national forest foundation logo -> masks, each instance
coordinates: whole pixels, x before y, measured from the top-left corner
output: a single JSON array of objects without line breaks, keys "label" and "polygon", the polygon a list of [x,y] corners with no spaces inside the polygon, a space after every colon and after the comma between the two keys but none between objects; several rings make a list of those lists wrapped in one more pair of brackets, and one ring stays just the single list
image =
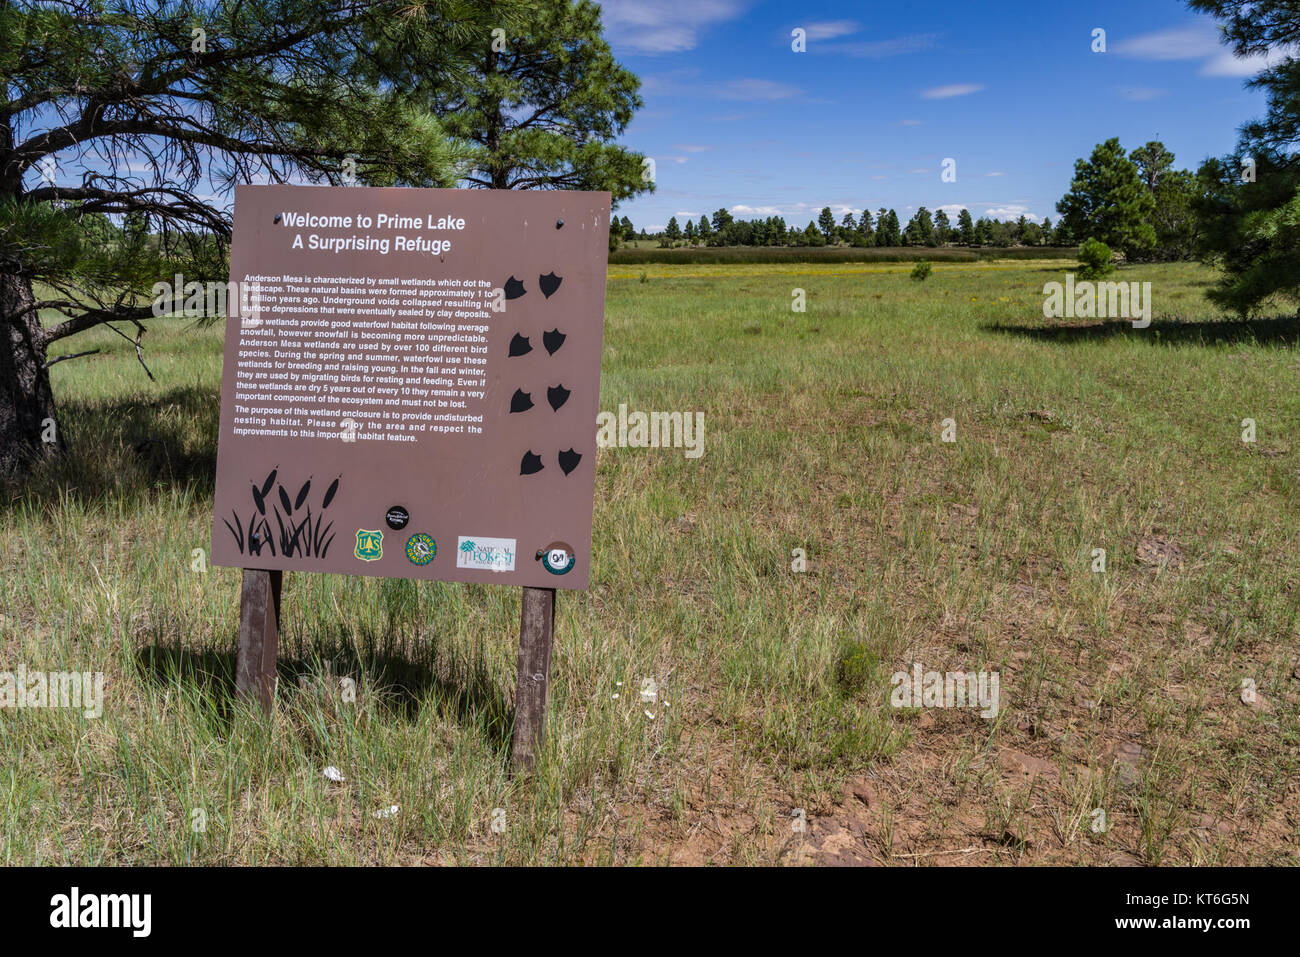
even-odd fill
[{"label": "national forest foundation logo", "polygon": [[374,561],[382,558],[382,532],[378,530],[366,530],[362,529],[357,531],[357,539],[354,553],[355,557],[363,561]]},{"label": "national forest foundation logo", "polygon": [[424,566],[430,563],[436,556],[436,542],[431,536],[425,533],[417,533],[410,538],[406,545],[406,554],[409,561],[418,566]]},{"label": "national forest foundation logo", "polygon": [[457,568],[490,570],[496,572],[513,571],[515,567],[516,539],[510,539],[460,536],[458,540],[457,559],[456,564]]}]

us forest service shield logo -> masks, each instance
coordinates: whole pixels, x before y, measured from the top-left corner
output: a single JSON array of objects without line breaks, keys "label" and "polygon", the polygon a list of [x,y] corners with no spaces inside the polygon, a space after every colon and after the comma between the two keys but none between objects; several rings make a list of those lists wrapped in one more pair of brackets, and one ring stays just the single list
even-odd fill
[{"label": "us forest service shield logo", "polygon": [[355,557],[363,561],[373,561],[382,558],[382,531],[360,529],[357,533],[357,539],[354,553]]}]

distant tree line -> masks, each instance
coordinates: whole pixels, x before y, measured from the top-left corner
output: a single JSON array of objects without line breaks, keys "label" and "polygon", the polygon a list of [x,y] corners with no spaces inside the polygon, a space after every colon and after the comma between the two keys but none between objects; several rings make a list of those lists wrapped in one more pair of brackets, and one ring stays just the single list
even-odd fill
[{"label": "distant tree line", "polygon": [[611,231],[611,248],[633,239],[657,241],[661,248],[684,246],[775,246],[804,247],[841,246],[858,247],[943,246],[947,245],[1008,247],[1017,246],[1074,245],[1074,235],[1045,219],[1041,225],[1022,215],[1017,220],[974,219],[968,209],[961,209],[954,223],[944,209],[933,212],[922,206],[903,227],[895,210],[881,207],[874,216],[866,209],[858,217],[848,211],[837,221],[831,207],[824,207],[817,219],[803,228],[788,224],[781,215],[752,220],[736,219],[726,208],[681,225],[674,215],[663,230],[651,233],[643,228],[638,232],[626,216],[613,221]]}]

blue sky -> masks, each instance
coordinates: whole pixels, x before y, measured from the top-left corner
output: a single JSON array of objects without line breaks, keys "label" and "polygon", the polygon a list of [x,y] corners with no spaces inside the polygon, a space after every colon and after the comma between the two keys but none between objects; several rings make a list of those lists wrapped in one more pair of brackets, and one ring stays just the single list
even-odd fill
[{"label": "blue sky", "polygon": [[[1232,150],[1239,125],[1264,112],[1264,96],[1243,86],[1264,62],[1238,60],[1219,42],[1216,21],[1192,13],[1178,0],[1092,0],[1088,3],[964,0],[793,3],[758,0],[603,0],[606,34],[619,61],[642,78],[644,103],[621,141],[655,159],[657,191],[619,205],[637,228],[663,228],[670,216],[698,218],[724,206],[741,218],[779,214],[802,227],[826,204],[838,214],[890,206],[906,221],[917,207],[967,209],[977,216],[1056,218],[1055,203],[1069,186],[1074,160],[1113,135],[1129,150],[1152,139],[1162,140],[1184,168]],[[942,160],[956,160],[956,183],[940,182]],[[791,51],[793,29],[806,31],[807,52]],[[1106,53],[1091,51],[1095,28],[1105,29]]]}]

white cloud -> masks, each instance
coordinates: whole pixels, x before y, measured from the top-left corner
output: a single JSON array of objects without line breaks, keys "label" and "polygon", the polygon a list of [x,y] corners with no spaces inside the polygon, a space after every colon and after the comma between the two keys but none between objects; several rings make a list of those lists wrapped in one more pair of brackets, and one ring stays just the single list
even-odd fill
[{"label": "white cloud", "polygon": [[686,144],[673,144],[679,149],[688,153],[698,153],[710,151],[713,147],[704,145]]},{"label": "white cloud", "polygon": [[1005,172],[1001,171],[991,171],[983,175],[989,177],[1000,177],[1005,176]]},{"label": "white cloud", "polygon": [[1123,41],[1115,46],[1115,53],[1138,59],[1162,61],[1203,60],[1199,75],[1221,77],[1250,77],[1299,53],[1296,47],[1274,49],[1265,54],[1238,57],[1222,43],[1223,34],[1213,23],[1205,22],[1167,29],[1145,34]]},{"label": "white cloud", "polygon": [[1030,212],[1027,207],[1020,205],[1007,205],[986,209],[984,214],[986,218],[1005,220],[1016,220],[1023,214],[1029,221],[1040,222],[1042,218]]},{"label": "white cloud", "polygon": [[771,80],[752,78],[744,78],[726,82],[714,88],[714,96],[723,99],[746,100],[772,100],[787,99],[796,95],[800,92],[798,88]]},{"label": "white cloud", "polygon": [[807,41],[823,41],[855,33],[860,29],[860,25],[855,21],[849,20],[836,20],[811,23],[803,27]]},{"label": "white cloud", "polygon": [[907,35],[887,40],[825,44],[809,48],[809,52],[834,54],[862,58],[877,59],[919,52],[934,48],[940,34],[927,33]]},{"label": "white cloud", "polygon": [[1203,65],[1199,72],[1204,76],[1227,77],[1250,77],[1285,61],[1288,57],[1300,55],[1300,48],[1292,48],[1290,50],[1280,49],[1271,50],[1266,54],[1260,54],[1244,57],[1238,57],[1230,51],[1223,51]]},{"label": "white cloud", "polygon": [[926,90],[921,93],[922,97],[928,99],[943,99],[968,95],[981,91],[986,87],[979,84],[951,84]]},{"label": "white cloud", "polygon": [[936,207],[936,211],[943,211],[951,218],[955,219],[959,214],[963,210],[969,209],[965,205],[959,204],[948,204]]},{"label": "white cloud", "polygon": [[701,213],[697,212],[679,211],[674,214],[678,218],[692,219],[692,220],[700,218]]},{"label": "white cloud", "polygon": [[641,92],[646,95],[678,95],[695,90],[700,70],[693,68],[680,68],[662,73],[642,76]]},{"label": "white cloud", "polygon": [[1220,34],[1217,28],[1208,22],[1156,31],[1124,40],[1114,47],[1116,53],[1140,59],[1167,61],[1174,60],[1199,59],[1213,55],[1220,50]]},{"label": "white cloud", "polygon": [[734,216],[745,218],[776,216],[781,216],[789,222],[802,221],[804,217],[815,218],[823,208],[829,206],[838,223],[846,213],[853,213],[856,217],[862,210],[850,204],[838,203],[826,203],[816,204],[800,202],[795,204],[750,206],[742,204],[731,206],[730,211]]},{"label": "white cloud", "polygon": [[702,30],[738,17],[745,11],[747,4],[744,0],[603,0],[601,7],[606,36],[615,48],[626,48],[637,53],[655,54],[679,52],[696,49]]}]

